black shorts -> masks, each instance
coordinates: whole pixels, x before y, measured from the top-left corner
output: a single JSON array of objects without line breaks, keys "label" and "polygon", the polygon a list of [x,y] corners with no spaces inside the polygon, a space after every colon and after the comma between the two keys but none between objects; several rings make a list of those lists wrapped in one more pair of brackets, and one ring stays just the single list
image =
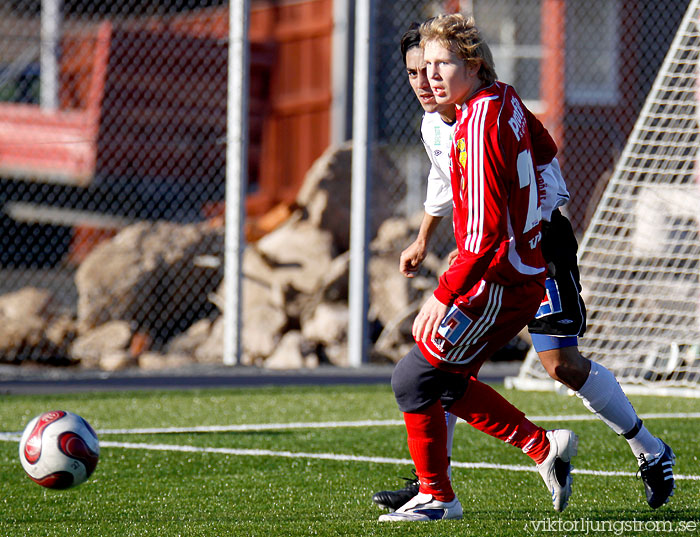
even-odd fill
[{"label": "black shorts", "polygon": [[392,374],[391,384],[399,409],[403,412],[417,412],[427,408],[439,400],[446,411],[457,400],[462,398],[468,386],[469,378],[461,374],[448,372],[438,369],[429,363],[416,344],[409,353],[398,362]]},{"label": "black shorts", "polygon": [[582,336],[586,329],[586,311],[584,302],[580,294],[581,288],[577,257],[578,244],[570,222],[559,210],[554,210],[550,223],[543,222],[542,252],[550,268],[545,284],[546,294],[534,320],[528,324],[528,329],[531,334],[541,334],[555,336]]}]

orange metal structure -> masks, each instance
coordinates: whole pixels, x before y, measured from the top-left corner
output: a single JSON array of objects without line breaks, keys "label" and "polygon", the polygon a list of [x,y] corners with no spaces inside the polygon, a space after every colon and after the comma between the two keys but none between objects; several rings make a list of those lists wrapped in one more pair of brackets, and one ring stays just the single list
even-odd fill
[{"label": "orange metal structure", "polygon": [[[254,2],[251,10],[249,34],[251,45],[250,115],[249,132],[250,141],[249,176],[253,189],[247,200],[248,214],[261,215],[280,203],[288,204],[293,201],[308,169],[327,147],[330,141],[331,67],[333,20],[333,0],[307,0],[290,2]],[[171,30],[201,37],[206,36],[222,39],[228,37],[228,10],[215,8],[177,17],[168,24]]]},{"label": "orange metal structure", "polygon": [[82,35],[68,35],[64,41],[64,52],[61,65],[62,90],[59,95],[62,108],[55,111],[44,111],[37,105],[9,103],[0,103],[0,175],[17,178],[54,181],[82,185],[89,184],[95,173],[97,140],[110,39],[112,28],[110,22],[104,22],[93,32],[87,32]]},{"label": "orange metal structure", "polygon": [[[48,113],[36,105],[0,103],[0,175],[13,178],[57,182],[86,186],[97,176],[141,175],[145,178],[169,175],[163,165],[175,162],[185,171],[204,166],[221,170],[225,163],[225,143],[212,139],[225,135],[226,103],[226,39],[228,35],[228,11],[226,7],[199,10],[167,19],[148,20],[129,26],[103,23],[92,32],[65,36],[62,44],[60,110]],[[251,12],[249,34],[251,45],[249,181],[252,189],[246,204],[250,214],[261,215],[281,203],[292,203],[308,169],[329,144],[331,95],[330,60],[333,23],[332,0],[308,0],[300,2],[254,2]],[[175,122],[181,122],[184,113],[186,136],[192,143],[167,143]],[[195,81],[208,88],[208,98],[192,100],[191,88]],[[156,44],[166,43],[170,62],[167,73],[155,56],[165,53]],[[123,136],[119,138],[109,129],[117,122]],[[183,136],[182,125],[177,135]]]}]

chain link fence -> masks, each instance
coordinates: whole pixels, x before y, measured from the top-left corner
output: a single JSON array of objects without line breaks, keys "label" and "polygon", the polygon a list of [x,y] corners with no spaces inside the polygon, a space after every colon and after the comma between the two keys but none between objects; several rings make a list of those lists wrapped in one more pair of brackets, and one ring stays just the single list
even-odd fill
[{"label": "chain link fence", "polygon": [[[84,338],[114,341],[113,349],[132,359],[146,349],[176,349],[179,336],[206,322],[209,334],[221,311],[216,305],[222,278],[223,229],[221,219],[225,188],[227,4],[216,0],[9,0],[0,4],[0,314],[0,362],[42,361],[94,363],[96,356]],[[382,175],[382,205],[371,212],[411,221],[397,236],[372,243],[373,288],[388,287],[382,275],[398,266],[398,253],[412,241],[422,209],[428,164],[419,133],[422,111],[408,84],[399,49],[399,39],[410,24],[446,10],[473,13],[493,51],[499,78],[514,85],[529,107],[544,120],[560,146],[560,161],[573,198],[567,209],[577,231],[582,234],[636,118],[687,5],[687,0],[530,0],[375,1],[374,146],[389,161],[392,173]],[[286,152],[316,158],[328,143],[319,133],[329,116],[319,116],[317,107],[331,106],[323,93],[315,105],[298,89],[298,100],[316,113],[314,125],[301,140],[289,136],[287,147],[266,147],[267,109],[286,114],[287,101],[270,104],[287,79],[282,66],[297,62],[303,78],[332,76],[314,68],[319,48],[330,58],[330,44],[284,49],[280,44],[294,29],[267,32],[261,24],[251,40],[250,184],[253,198],[264,169]],[[450,223],[443,222],[421,278],[404,285],[402,307],[396,306],[396,295],[374,292],[371,313],[374,346],[399,359],[395,338],[405,341],[409,306],[431,289],[452,243]],[[264,3],[276,17],[285,9],[306,13],[314,32],[325,32],[316,0]],[[278,170],[273,174],[272,190],[291,191],[290,178]],[[213,360],[221,360],[220,334],[209,353]],[[296,329],[299,321],[285,322],[280,330]],[[278,202],[291,204],[288,197],[267,202],[267,210]],[[274,127],[283,138],[287,123]],[[324,146],[311,153],[312,140]]]},{"label": "chain link fence", "polygon": [[[95,345],[80,345],[80,335],[107,342],[100,353],[131,348],[131,355],[143,348],[161,348],[194,323],[217,312],[208,297],[220,285],[223,230],[211,221],[225,193],[226,80],[227,46],[219,24],[227,15],[226,5],[204,23],[198,18],[205,8],[222,2],[197,2],[197,9],[182,2],[59,0],[11,0],[0,5],[0,266],[0,307],[6,320],[0,340],[1,361],[44,360],[96,364]],[[119,233],[120,241],[108,241]]]},{"label": "chain link fence", "polygon": [[[569,216],[579,234],[585,229],[598,198],[625,143],[688,5],[688,0],[634,0],[587,0],[576,2],[561,0],[463,0],[459,2],[379,2],[377,9],[377,53],[376,86],[378,143],[396,144],[421,151],[419,133],[422,111],[408,86],[398,45],[401,35],[413,21],[421,21],[438,13],[457,9],[473,15],[493,53],[499,79],[514,86],[530,109],[541,118],[555,137],[560,149],[558,156],[572,195]],[[408,167],[414,168],[411,156],[402,156]],[[402,200],[403,190],[397,190],[397,206]],[[422,176],[423,171],[408,171],[407,175]],[[409,191],[415,188],[413,182],[407,181]],[[560,42],[550,38],[558,33]],[[427,168],[427,160],[421,156],[422,163]],[[559,43],[563,50],[552,49]]]},{"label": "chain link fence", "polygon": [[[472,14],[492,50],[499,79],[514,86],[530,109],[542,119],[559,146],[558,158],[571,195],[571,200],[564,210],[581,238],[624,146],[688,5],[689,1],[613,0],[469,0],[458,2],[380,2],[377,8],[376,143],[394,148],[397,167],[403,172],[400,180],[391,186],[397,210],[409,216],[422,210],[428,161],[420,141],[420,123],[422,111],[408,84],[398,44],[401,35],[413,21],[421,21],[440,12],[459,11]],[[425,292],[430,292],[444,264],[433,264],[421,272],[429,281],[418,281],[404,301],[418,307]],[[443,222],[434,240],[433,251],[442,258],[454,247],[450,224]],[[502,359],[522,358],[528,346],[524,341],[514,340],[502,353]],[[410,322],[416,310],[407,307],[401,336],[410,342]],[[393,244],[394,258],[413,239],[407,234]],[[414,238],[418,220],[414,218],[412,228]]]}]

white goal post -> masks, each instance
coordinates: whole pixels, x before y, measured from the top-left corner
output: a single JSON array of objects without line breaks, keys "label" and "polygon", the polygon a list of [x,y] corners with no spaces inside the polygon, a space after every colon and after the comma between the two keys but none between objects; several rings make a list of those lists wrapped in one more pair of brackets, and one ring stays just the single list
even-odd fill
[{"label": "white goal post", "polygon": [[[581,354],[611,369],[627,393],[678,395],[700,397],[700,161],[698,60],[700,53],[700,0],[692,0],[581,243],[579,257],[584,297],[588,311],[588,329],[580,344]],[[506,379],[506,386],[522,389],[562,389],[548,376],[532,348],[517,377]]]}]

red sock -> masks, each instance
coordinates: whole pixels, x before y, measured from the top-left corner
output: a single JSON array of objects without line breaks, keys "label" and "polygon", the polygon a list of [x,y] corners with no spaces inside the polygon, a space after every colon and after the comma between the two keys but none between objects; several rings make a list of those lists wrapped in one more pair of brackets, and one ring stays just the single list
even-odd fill
[{"label": "red sock", "polygon": [[477,429],[503,441],[518,447],[538,464],[545,460],[549,451],[549,443],[544,429],[537,426],[525,417],[524,413],[515,407],[491,387],[472,377],[464,395],[449,408],[450,412],[463,419]]},{"label": "red sock", "polygon": [[446,444],[447,435],[445,417],[441,403],[439,401],[419,413],[404,413],[404,418],[408,435],[408,446],[411,456],[416,467],[416,474],[420,481],[420,492],[431,494],[437,500],[447,502],[452,501],[455,496],[447,473],[448,463]]},{"label": "red sock", "polygon": [[537,464],[541,464],[548,456],[550,448],[550,444],[546,434],[546,430],[536,425],[524,417],[518,428],[518,433],[519,440],[516,442],[510,442],[518,447]]}]

